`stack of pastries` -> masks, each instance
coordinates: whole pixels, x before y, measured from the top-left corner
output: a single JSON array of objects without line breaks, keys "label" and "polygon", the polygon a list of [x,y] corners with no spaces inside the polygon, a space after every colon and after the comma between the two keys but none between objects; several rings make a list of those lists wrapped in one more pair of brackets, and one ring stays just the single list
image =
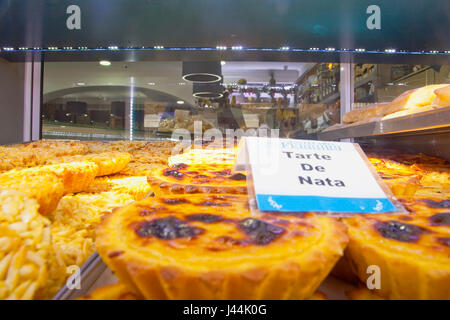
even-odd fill
[{"label": "stack of pastries", "polygon": [[[0,179],[0,299],[40,299],[51,298],[68,277],[67,266],[80,265],[96,250],[119,279],[118,284],[99,289],[83,299],[325,299],[317,289],[330,273],[362,286],[348,295],[351,299],[450,299],[450,180],[450,166],[446,160],[424,155],[411,155],[393,150],[365,150],[370,161],[409,214],[368,214],[338,219],[314,213],[280,214],[269,212],[256,216],[250,212],[247,194],[246,173],[232,170],[236,146],[200,145],[179,154],[183,147],[174,142],[63,142],[39,141],[30,145],[3,147],[12,153],[0,152],[9,165],[3,168]],[[365,290],[373,265],[380,269],[380,286],[371,290]]]},{"label": "stack of pastries", "polygon": [[326,131],[347,126],[356,125],[390,119],[419,113],[438,109],[450,107],[450,84],[434,84],[410,90],[403,93],[390,102],[384,102],[372,104],[366,107],[355,109],[346,113],[342,119],[343,124],[337,124],[326,129]]},{"label": "stack of pastries", "polygon": [[[95,251],[95,228],[103,216],[116,208],[144,198],[150,191],[146,176],[148,169],[166,163],[172,149],[177,144],[173,142],[149,142],[120,141],[107,143],[100,142],[56,141],[43,140],[26,144],[0,147],[0,215],[0,243],[0,299],[47,299],[52,297],[64,284],[73,271],[68,267],[75,266],[80,267]],[[155,155],[144,159],[139,154],[143,152]]]}]

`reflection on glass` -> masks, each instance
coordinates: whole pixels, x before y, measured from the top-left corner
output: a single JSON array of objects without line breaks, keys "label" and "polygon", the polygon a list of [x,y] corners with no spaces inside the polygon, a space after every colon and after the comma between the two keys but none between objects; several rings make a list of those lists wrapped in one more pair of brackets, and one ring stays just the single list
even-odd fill
[{"label": "reflection on glass", "polygon": [[404,92],[410,90],[434,84],[443,84],[450,83],[450,65],[444,65],[435,66],[421,65],[388,64],[354,64],[354,100],[353,109],[364,107],[374,103],[385,102],[390,102]]},{"label": "reflection on glass", "polygon": [[[340,68],[338,63],[259,62],[221,61],[216,64],[200,63],[189,65],[189,74],[200,74],[221,73],[215,82],[200,83],[182,79],[188,67],[180,61],[172,62],[113,62],[107,69],[95,62],[45,62],[44,79],[44,103],[42,112],[43,138],[56,138],[105,140],[132,139],[142,140],[148,139],[171,138],[174,130],[184,130],[190,135],[197,129],[201,133],[214,128],[224,133],[228,129],[238,130],[277,129],[280,137],[316,139],[318,133],[332,124],[339,123],[340,93]],[[205,65],[211,70],[199,70]]]}]

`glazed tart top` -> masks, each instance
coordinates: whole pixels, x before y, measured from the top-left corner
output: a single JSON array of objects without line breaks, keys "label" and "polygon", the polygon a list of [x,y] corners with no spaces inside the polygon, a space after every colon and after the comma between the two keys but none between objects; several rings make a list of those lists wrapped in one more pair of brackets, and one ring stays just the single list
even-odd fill
[{"label": "glazed tart top", "polygon": [[201,186],[219,187],[230,193],[246,193],[246,173],[232,170],[232,164],[187,164],[181,163],[172,166],[159,168],[154,171],[152,175],[148,177],[148,182],[152,185],[158,184],[161,187],[167,187],[178,186],[188,193],[189,193],[189,187],[194,188]]},{"label": "glazed tart top", "polygon": [[286,261],[293,256],[299,257],[307,256],[324,245],[331,250],[342,251],[347,239],[344,226],[335,219],[317,216],[313,214],[285,215],[265,214],[261,216],[252,216],[248,210],[247,197],[240,195],[190,195],[182,197],[172,196],[161,198],[149,198],[120,209],[108,216],[98,229],[96,245],[101,255],[106,255],[108,259],[124,259],[149,263],[156,260],[160,264],[181,265],[185,268],[223,269],[234,268],[248,268],[253,266],[268,265]]},{"label": "glazed tart top", "polygon": [[[450,211],[440,210],[442,212],[436,212],[425,215],[393,215],[383,214],[375,215],[357,216],[344,220],[349,229],[349,235],[351,240],[355,240],[368,246],[375,246],[380,249],[384,249],[389,253],[393,253],[403,255],[415,259],[419,258],[430,263],[441,263],[446,264],[450,269]],[[437,206],[442,204],[436,201]]]}]

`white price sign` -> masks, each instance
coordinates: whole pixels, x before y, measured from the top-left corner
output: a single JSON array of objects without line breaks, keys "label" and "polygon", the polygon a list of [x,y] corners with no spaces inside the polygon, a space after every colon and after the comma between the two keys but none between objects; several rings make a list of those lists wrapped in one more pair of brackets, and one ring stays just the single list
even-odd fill
[{"label": "white price sign", "polygon": [[358,145],[350,143],[266,138],[256,137],[244,137],[239,148],[236,168],[241,170],[246,168],[251,178],[249,194],[255,197],[260,211],[296,212],[315,211],[338,213],[371,213],[390,212],[398,210],[386,194],[387,190],[381,187]]},{"label": "white price sign", "polygon": [[146,114],[144,117],[144,127],[147,128],[157,128],[159,125],[159,115],[157,114]]}]

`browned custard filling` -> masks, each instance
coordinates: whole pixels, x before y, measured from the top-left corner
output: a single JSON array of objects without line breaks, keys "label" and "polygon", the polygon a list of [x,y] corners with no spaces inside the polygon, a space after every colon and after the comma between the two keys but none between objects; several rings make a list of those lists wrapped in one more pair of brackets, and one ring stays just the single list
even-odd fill
[{"label": "browned custard filling", "polygon": [[[161,240],[171,240],[181,238],[187,238],[192,239],[206,232],[204,228],[192,226],[188,221],[195,221],[208,224],[222,222],[225,220],[223,216],[210,214],[194,214],[185,217],[185,220],[171,216],[163,218],[158,218],[151,220],[140,222],[137,226],[133,224],[136,232],[140,237],[155,237]],[[244,237],[234,238],[228,236],[227,241],[241,245],[245,244],[266,245],[280,237],[287,232],[285,228],[254,218],[247,218],[240,220],[228,220],[235,225],[237,229],[243,233]],[[225,240],[221,237],[218,237],[219,241]]]},{"label": "browned custard filling", "polygon": [[[206,194],[166,195],[159,197],[148,198],[120,209],[107,216],[97,231],[96,248],[104,260],[124,283],[147,299],[304,299],[310,297],[342,254],[348,239],[343,224],[335,219],[318,216],[312,213],[297,215],[280,215],[271,213],[255,216],[250,213],[247,196],[238,194]],[[244,179],[244,175],[234,174],[234,179]]]},{"label": "browned custard filling", "polygon": [[162,197],[166,194],[203,193],[209,193],[220,194],[224,193],[235,194],[243,194],[247,193],[247,188],[246,181],[247,177],[244,172],[237,172],[232,170],[233,165],[229,163],[215,164],[188,164],[180,163],[168,167],[155,170],[147,179],[155,194]]},{"label": "browned custard filling", "polygon": [[404,242],[415,242],[419,240],[421,234],[429,232],[429,231],[423,228],[413,225],[403,223],[396,221],[390,221],[386,222],[378,222],[374,224],[375,228],[383,237],[392,239]]}]

